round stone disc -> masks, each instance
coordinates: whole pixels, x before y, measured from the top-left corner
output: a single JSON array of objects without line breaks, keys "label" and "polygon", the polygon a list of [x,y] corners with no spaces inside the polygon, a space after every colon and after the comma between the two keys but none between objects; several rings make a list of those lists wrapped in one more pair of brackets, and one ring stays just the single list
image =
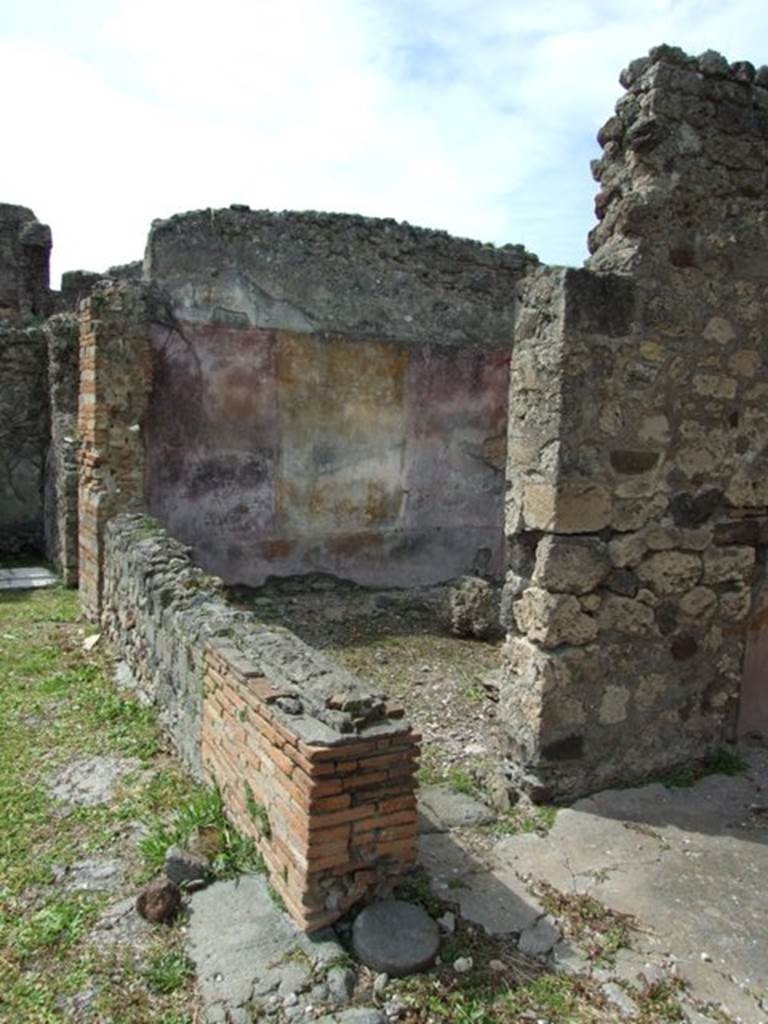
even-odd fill
[{"label": "round stone disc", "polygon": [[360,912],[353,925],[352,938],[354,952],[361,962],[372,969],[396,977],[416,973],[431,966],[437,954],[439,946],[439,931],[435,922],[420,906],[394,899],[389,899],[369,905]]}]

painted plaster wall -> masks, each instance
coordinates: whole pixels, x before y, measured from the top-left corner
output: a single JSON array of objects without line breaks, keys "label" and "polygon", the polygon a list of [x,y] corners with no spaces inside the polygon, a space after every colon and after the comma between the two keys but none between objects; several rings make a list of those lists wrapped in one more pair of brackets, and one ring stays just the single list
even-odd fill
[{"label": "painted plaster wall", "polygon": [[154,362],[153,389],[145,422],[148,508],[174,536],[191,545],[200,564],[229,581],[258,585],[269,575],[324,572],[365,584],[412,585],[439,582],[467,572],[498,573],[503,565],[503,468],[510,350],[379,341],[338,335],[221,326],[181,321],[172,327],[155,324],[151,333]]}]

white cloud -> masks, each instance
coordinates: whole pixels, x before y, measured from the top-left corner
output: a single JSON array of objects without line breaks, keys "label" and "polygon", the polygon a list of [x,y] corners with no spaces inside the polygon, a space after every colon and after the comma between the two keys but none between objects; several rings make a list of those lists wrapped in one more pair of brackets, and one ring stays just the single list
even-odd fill
[{"label": "white cloud", "polygon": [[726,8],[710,0],[649,0],[642,6],[595,0],[511,0],[282,0],[220,0],[214,5],[196,0],[106,0],[97,6],[80,0],[45,17],[46,0],[38,0],[40,18],[27,17],[20,29],[0,29],[0,88],[5,98],[4,131],[11,157],[0,163],[0,199],[30,205],[54,230],[56,269],[99,267],[140,257],[151,218],[201,206],[246,202],[254,207],[333,209],[394,217],[488,240],[524,242],[546,260],[579,262],[592,217],[588,158],[598,153],[593,134],[621,92],[615,80],[622,65],[662,40],[696,51],[715,46],[732,59],[760,60],[759,45],[766,36],[768,13],[757,0],[735,0]]}]

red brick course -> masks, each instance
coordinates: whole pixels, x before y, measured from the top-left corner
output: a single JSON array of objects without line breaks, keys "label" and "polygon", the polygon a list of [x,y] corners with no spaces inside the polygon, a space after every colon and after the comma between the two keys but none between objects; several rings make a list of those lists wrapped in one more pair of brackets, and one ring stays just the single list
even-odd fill
[{"label": "red brick course", "polygon": [[242,832],[254,837],[271,873],[271,882],[300,926],[311,931],[333,922],[355,903],[387,891],[415,861],[416,845],[415,773],[420,738],[405,725],[389,723],[392,735],[355,735],[328,746],[307,744],[291,727],[290,716],[271,705],[280,692],[227,643],[211,641],[205,651],[202,739],[203,762],[210,777],[220,786],[229,817]]}]

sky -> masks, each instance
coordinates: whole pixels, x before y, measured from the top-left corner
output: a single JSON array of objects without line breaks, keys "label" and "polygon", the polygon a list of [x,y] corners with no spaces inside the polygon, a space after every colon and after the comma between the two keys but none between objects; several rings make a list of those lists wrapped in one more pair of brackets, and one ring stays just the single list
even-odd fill
[{"label": "sky", "polygon": [[0,200],[28,206],[53,230],[52,284],[65,269],[97,269],[141,258],[151,220],[187,210],[244,203],[255,209],[315,209],[395,218],[496,244],[521,243],[548,263],[579,265],[586,256],[586,234],[594,222],[590,160],[601,153],[594,137],[622,91],[617,78],[622,67],[661,41],[694,53],[716,48],[729,59],[768,63],[768,3],[764,0],[472,0],[0,0],[0,85],[3,154],[0,160]]}]

